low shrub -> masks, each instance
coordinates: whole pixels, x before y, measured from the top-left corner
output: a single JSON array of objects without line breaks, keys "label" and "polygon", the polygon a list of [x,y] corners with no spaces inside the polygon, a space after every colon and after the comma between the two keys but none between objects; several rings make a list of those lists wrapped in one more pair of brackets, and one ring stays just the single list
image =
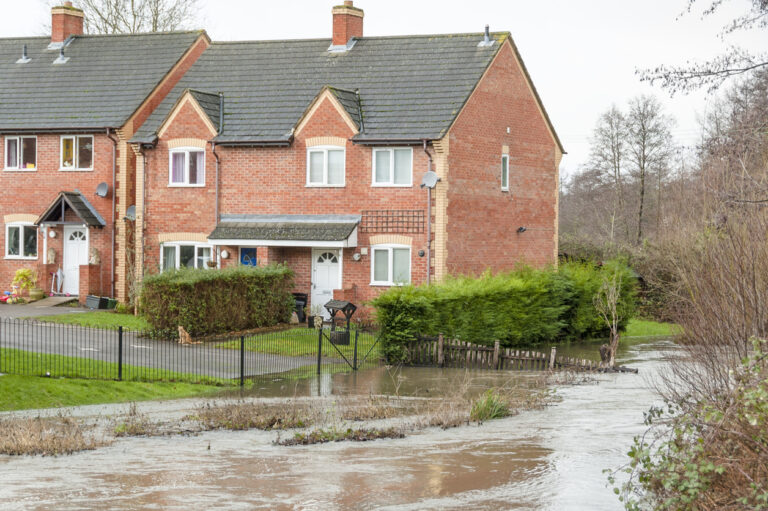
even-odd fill
[{"label": "low shrub", "polygon": [[558,269],[537,270],[526,268],[498,275],[485,274],[479,278],[462,277],[449,279],[443,283],[433,285],[393,287],[372,301],[382,332],[383,353],[391,363],[404,361],[408,358],[404,346],[419,335],[435,336],[441,333],[450,338],[485,345],[492,345],[497,339],[506,347],[608,336],[608,329],[593,306],[593,298],[606,276],[611,275],[618,269],[622,274],[623,289],[620,307],[626,319],[621,328],[625,327],[634,307],[635,280],[630,269],[621,261],[611,261],[600,267],[587,263],[565,263]]},{"label": "low shrub", "polygon": [[470,415],[471,420],[482,422],[488,420],[504,418],[510,415],[510,406],[506,399],[497,391],[491,389],[486,392],[472,404]]},{"label": "low shrub", "polygon": [[178,325],[194,336],[199,336],[271,326],[289,321],[294,307],[294,300],[291,294],[294,273],[283,265],[274,265],[267,267],[257,267],[241,266],[219,270],[183,269],[146,277],[143,282],[140,298],[140,309],[156,335],[178,336]]}]

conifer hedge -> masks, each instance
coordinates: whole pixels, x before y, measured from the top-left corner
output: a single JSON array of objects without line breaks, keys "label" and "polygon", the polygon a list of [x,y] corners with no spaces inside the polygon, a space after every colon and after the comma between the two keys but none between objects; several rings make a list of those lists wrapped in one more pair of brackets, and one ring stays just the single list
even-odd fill
[{"label": "conifer hedge", "polygon": [[294,301],[291,291],[293,284],[293,272],[282,264],[266,267],[241,266],[219,270],[190,269],[186,268],[145,277],[140,297],[140,310],[151,326],[155,334],[177,336],[178,326],[182,326],[194,337],[271,326],[289,321],[294,307]]},{"label": "conifer hedge", "polygon": [[420,335],[435,336],[441,333],[450,338],[490,346],[498,339],[504,347],[525,346],[579,339],[607,337],[609,331],[593,306],[593,298],[602,284],[604,278],[619,270],[622,276],[622,296],[620,306],[625,315],[623,328],[634,310],[636,281],[630,268],[620,261],[610,261],[600,267],[591,264],[565,263],[557,269],[536,270],[528,268],[497,275],[486,274],[478,278],[463,277],[451,278],[440,284],[431,285],[394,287],[372,301],[382,333],[383,351],[391,362],[403,361],[406,355],[403,346]]}]

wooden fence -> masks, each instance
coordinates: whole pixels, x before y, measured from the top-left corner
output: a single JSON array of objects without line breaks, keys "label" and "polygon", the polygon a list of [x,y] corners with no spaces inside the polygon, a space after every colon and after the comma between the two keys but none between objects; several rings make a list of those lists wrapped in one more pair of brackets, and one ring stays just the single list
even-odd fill
[{"label": "wooden fence", "polygon": [[536,351],[501,348],[499,341],[495,341],[493,347],[473,344],[456,340],[445,339],[442,335],[435,339],[420,339],[412,342],[409,347],[411,365],[506,370],[550,370],[565,369],[581,371],[594,371],[600,368],[599,362],[583,359],[579,359],[557,355],[556,347],[552,347],[549,354]]}]

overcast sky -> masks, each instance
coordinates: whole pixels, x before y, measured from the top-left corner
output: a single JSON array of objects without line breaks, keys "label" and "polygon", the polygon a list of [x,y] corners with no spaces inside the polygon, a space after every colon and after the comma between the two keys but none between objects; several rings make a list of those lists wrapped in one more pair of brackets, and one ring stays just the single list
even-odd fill
[{"label": "overcast sky", "polygon": [[[702,19],[699,11],[680,17],[688,0],[453,0],[356,0],[355,5],[365,10],[364,33],[369,36],[463,32],[479,32],[489,23],[492,31],[510,31],[519,49],[568,154],[563,161],[562,170],[566,174],[577,168],[588,156],[588,140],[598,115],[613,103],[623,106],[629,98],[642,93],[654,93],[662,99],[667,109],[678,121],[673,133],[681,144],[691,144],[696,141],[698,117],[705,112],[710,98],[704,93],[669,98],[666,92],[639,82],[634,69],[665,64],[675,64],[716,54],[733,42],[754,49],[764,49],[768,44],[765,33],[745,33],[724,41],[717,37],[723,24],[748,8],[750,0],[732,0],[715,16]],[[331,7],[339,2],[332,0],[200,0],[203,9],[199,22],[214,40],[250,40],[331,37]],[[0,0],[0,38],[40,34],[50,12],[37,0]]]}]

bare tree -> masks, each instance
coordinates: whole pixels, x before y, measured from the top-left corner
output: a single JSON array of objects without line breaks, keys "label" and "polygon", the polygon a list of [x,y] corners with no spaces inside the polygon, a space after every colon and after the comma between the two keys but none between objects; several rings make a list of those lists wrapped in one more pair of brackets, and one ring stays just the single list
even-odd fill
[{"label": "bare tree", "polygon": [[672,154],[672,138],[670,128],[673,123],[672,119],[663,113],[661,104],[654,96],[638,96],[631,100],[627,117],[627,141],[630,170],[637,184],[637,192],[638,196],[636,241],[639,245],[643,241],[646,206],[646,185],[650,177],[656,175],[660,176],[667,172]]},{"label": "bare tree", "polygon": [[[768,52],[751,52],[737,46],[730,46],[726,52],[707,61],[689,64],[682,66],[662,65],[652,69],[638,70],[642,80],[654,84],[658,83],[673,94],[677,92],[686,92],[706,86],[711,93],[731,77],[749,74],[768,67]],[[763,30],[768,29],[768,0],[750,0],[750,10],[730,21],[719,34],[722,39],[733,33],[752,29]],[[709,3],[702,13],[703,17],[711,16],[719,10],[728,0],[707,0]],[[697,4],[701,4],[701,1],[689,0],[685,15],[689,14]]]},{"label": "bare tree", "polygon": [[594,297],[593,301],[595,308],[606,324],[609,328],[610,334],[609,344],[601,346],[601,358],[603,367],[614,368],[616,355],[620,340],[620,333],[619,326],[624,318],[622,318],[622,311],[620,305],[622,290],[622,274],[617,268],[611,275],[604,278],[602,285]]},{"label": "bare tree", "polygon": [[[200,9],[199,0],[78,0],[75,5],[84,11],[85,19],[84,26],[86,33],[95,34],[106,34],[160,32],[179,30],[192,28],[197,19]],[[42,0],[50,6],[59,4],[59,0]]]}]

